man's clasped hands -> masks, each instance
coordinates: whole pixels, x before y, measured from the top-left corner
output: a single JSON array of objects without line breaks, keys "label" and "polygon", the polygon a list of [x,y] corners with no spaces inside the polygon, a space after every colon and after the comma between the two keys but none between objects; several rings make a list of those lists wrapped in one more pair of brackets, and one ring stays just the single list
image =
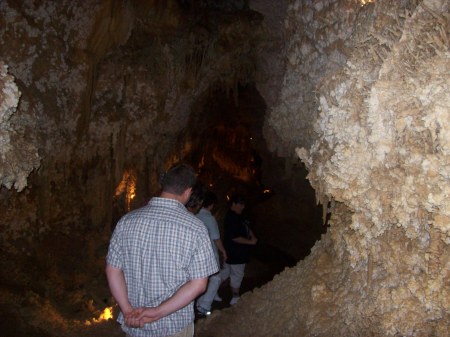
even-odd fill
[{"label": "man's clasped hands", "polygon": [[150,323],[156,321],[162,317],[157,307],[143,307],[141,308],[134,308],[130,311],[124,313],[125,324],[131,327],[136,328],[143,328],[146,323]]}]

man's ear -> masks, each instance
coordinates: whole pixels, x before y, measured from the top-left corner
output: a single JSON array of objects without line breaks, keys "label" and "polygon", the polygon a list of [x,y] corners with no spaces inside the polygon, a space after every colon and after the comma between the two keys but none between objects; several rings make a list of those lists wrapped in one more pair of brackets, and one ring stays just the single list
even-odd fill
[{"label": "man's ear", "polygon": [[183,197],[186,201],[187,202],[189,200],[192,193],[192,187],[187,188],[185,191],[184,190],[182,197],[183,195]]}]

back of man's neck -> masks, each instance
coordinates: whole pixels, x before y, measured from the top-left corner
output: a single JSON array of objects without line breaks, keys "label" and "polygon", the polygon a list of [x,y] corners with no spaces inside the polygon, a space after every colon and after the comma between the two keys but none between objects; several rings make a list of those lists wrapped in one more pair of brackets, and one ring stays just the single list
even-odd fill
[{"label": "back of man's neck", "polygon": [[162,198],[165,198],[175,200],[181,202],[179,203],[183,203],[184,199],[183,201],[182,195],[179,195],[164,191],[160,194],[161,199]]}]

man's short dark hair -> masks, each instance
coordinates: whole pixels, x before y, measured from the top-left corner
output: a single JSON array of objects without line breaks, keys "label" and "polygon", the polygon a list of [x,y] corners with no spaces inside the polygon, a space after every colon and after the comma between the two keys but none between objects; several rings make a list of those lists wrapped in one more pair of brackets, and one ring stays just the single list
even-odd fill
[{"label": "man's short dark hair", "polygon": [[179,195],[183,194],[185,190],[194,186],[197,180],[196,174],[193,168],[186,164],[177,164],[165,172],[161,179],[161,185],[163,191]]},{"label": "man's short dark hair", "polygon": [[230,203],[233,204],[240,204],[245,205],[245,199],[243,195],[239,194],[233,194],[230,199]]},{"label": "man's short dark hair", "polygon": [[205,194],[203,202],[203,207],[207,208],[208,207],[213,204],[215,204],[218,202],[218,198],[215,193],[211,191],[207,191]]}]

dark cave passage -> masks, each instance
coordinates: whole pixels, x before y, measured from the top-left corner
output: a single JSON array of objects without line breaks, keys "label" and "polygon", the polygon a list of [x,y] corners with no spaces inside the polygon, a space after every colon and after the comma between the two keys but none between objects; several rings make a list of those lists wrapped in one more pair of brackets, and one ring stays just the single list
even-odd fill
[{"label": "dark cave passage", "polygon": [[[219,201],[214,213],[220,224],[227,209],[227,200],[235,191],[244,194],[247,200],[246,212],[252,221],[252,227],[260,240],[256,249],[261,257],[269,257],[268,250],[273,249],[275,255],[281,251],[287,258],[276,270],[306,257],[314,244],[326,230],[323,221],[322,206],[316,204],[314,192],[306,178],[307,171],[299,159],[287,160],[278,157],[267,149],[263,133],[266,105],[254,84],[236,86],[235,92],[217,85],[210,87],[193,105],[187,125],[177,138],[179,150],[174,160],[187,162],[197,170],[199,179],[204,186],[218,195]],[[121,182],[116,188],[116,197],[114,197],[112,228],[121,216],[130,210],[143,206],[152,195],[158,194],[158,181],[144,176],[134,176],[126,171]]]},{"label": "dark cave passage", "polygon": [[[210,91],[194,105],[190,120],[183,136],[190,145],[186,160],[194,165],[198,170],[200,180],[222,197],[222,202],[217,212],[220,220],[226,209],[226,199],[235,191],[245,194],[248,200],[247,210],[254,222],[254,229],[262,240],[261,245],[271,246],[298,261],[308,255],[310,249],[326,229],[322,222],[322,207],[316,205],[314,192],[306,178],[306,171],[300,161],[286,162],[268,151],[263,134],[266,107],[263,99],[253,84],[237,87],[236,92],[228,92],[220,88]],[[291,165],[298,166],[298,173],[286,175],[286,168]],[[300,237],[293,233],[300,233]]]},{"label": "dark cave passage", "polygon": [[[189,149],[184,159],[196,168],[201,182],[220,197],[214,213],[223,232],[223,218],[228,206],[227,200],[235,191],[244,194],[247,200],[245,212],[250,219],[250,226],[260,240],[252,249],[252,258],[246,269],[241,291],[243,293],[262,286],[287,267],[292,267],[309,254],[310,250],[326,229],[322,221],[322,207],[316,205],[313,191],[306,179],[304,169],[293,180],[283,180],[285,163],[268,151],[263,135],[263,127],[266,110],[266,104],[253,84],[238,86],[233,92],[219,87],[210,90],[195,104],[188,123],[179,141],[190,146],[181,146]],[[222,303],[214,302],[213,309],[226,308],[232,295],[226,283],[221,285],[220,292],[224,300]]]},{"label": "dark cave passage", "polygon": [[[266,110],[265,102],[253,84],[237,86],[236,92],[213,85],[193,106],[188,123],[183,131],[178,137],[180,152],[177,158],[190,164],[197,170],[199,179],[205,187],[218,195],[219,201],[213,212],[223,232],[223,218],[228,207],[228,199],[234,191],[244,194],[247,200],[245,212],[251,221],[251,227],[260,241],[252,250],[252,261],[249,265],[242,287],[242,291],[249,291],[268,282],[286,267],[291,267],[308,255],[315,243],[326,230],[322,220],[322,206],[316,204],[314,193],[306,178],[306,171],[301,163],[288,163],[268,151],[263,135],[263,126]],[[127,200],[126,193],[122,193],[120,200],[116,199],[114,211],[116,221],[127,211],[141,206],[142,202],[134,203]],[[287,165],[298,165],[298,172],[286,175]],[[141,191],[151,190],[151,187],[140,187]],[[136,194],[136,199],[149,199],[143,198]],[[156,182],[148,181],[151,185]]]},{"label": "dark cave passage", "polygon": [[248,290],[266,283],[287,266],[291,267],[308,255],[310,250],[314,244],[326,230],[322,222],[322,208],[316,205],[313,191],[302,172],[293,180],[283,180],[285,163],[268,151],[263,135],[263,127],[266,110],[265,102],[253,84],[237,86],[236,92],[224,90],[219,87],[208,91],[195,105],[181,141],[189,143],[189,151],[185,159],[198,169],[199,179],[209,188],[221,197],[214,213],[220,225],[227,208],[227,200],[234,191],[244,194],[247,199],[246,211],[251,221],[251,227],[259,239],[258,244],[251,250],[254,263],[249,266],[255,271],[247,275],[243,287]]}]

